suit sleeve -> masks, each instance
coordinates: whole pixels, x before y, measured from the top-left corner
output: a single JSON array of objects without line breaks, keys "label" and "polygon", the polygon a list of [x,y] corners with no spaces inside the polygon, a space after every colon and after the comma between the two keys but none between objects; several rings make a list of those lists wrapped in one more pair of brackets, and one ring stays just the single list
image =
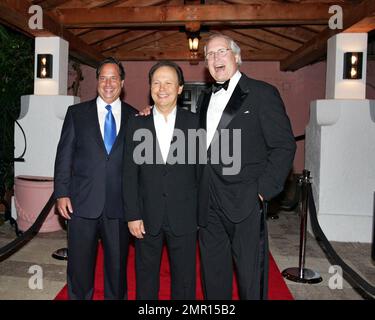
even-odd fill
[{"label": "suit sleeve", "polygon": [[289,118],[286,113],[284,104],[277,89],[269,85],[261,97],[261,101],[259,113],[259,117],[264,139],[266,144],[267,152],[267,161],[265,169],[258,182],[258,192],[265,200],[269,200],[278,194],[283,190],[285,181],[292,167],[294,157],[296,149],[296,145]]},{"label": "suit sleeve", "polygon": [[138,175],[139,167],[133,160],[133,155],[135,144],[133,140],[134,128],[134,115],[131,115],[129,119],[126,131],[124,147],[123,175],[123,196],[125,215],[125,220],[127,221],[142,220],[141,212],[139,204],[139,179]]},{"label": "suit sleeve", "polygon": [[54,171],[54,196],[57,200],[57,198],[66,197],[70,197],[71,183],[72,173],[73,157],[75,146],[75,131],[73,118],[72,111],[72,107],[69,107],[66,114],[63,125],[60,138],[57,149]]},{"label": "suit sleeve", "polygon": [[203,99],[204,95],[204,91],[203,91],[199,94],[198,99],[196,103],[196,113],[199,114],[200,112],[201,106]]}]

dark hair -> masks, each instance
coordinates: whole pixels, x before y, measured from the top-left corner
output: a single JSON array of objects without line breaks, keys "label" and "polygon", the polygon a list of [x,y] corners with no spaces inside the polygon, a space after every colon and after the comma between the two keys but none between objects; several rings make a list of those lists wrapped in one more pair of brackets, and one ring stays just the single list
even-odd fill
[{"label": "dark hair", "polygon": [[112,57],[108,57],[100,62],[96,70],[96,77],[98,80],[103,65],[108,64],[113,64],[117,65],[119,69],[119,73],[121,80],[124,80],[125,78],[125,72],[124,68],[120,62],[116,59]]},{"label": "dark hair", "polygon": [[161,68],[162,67],[170,67],[174,69],[175,70],[178,77],[178,80],[179,86],[183,86],[184,84],[184,78],[182,70],[177,64],[171,61],[167,60],[165,61],[161,61],[152,66],[149,72],[149,84],[151,85],[153,75],[157,69]]}]

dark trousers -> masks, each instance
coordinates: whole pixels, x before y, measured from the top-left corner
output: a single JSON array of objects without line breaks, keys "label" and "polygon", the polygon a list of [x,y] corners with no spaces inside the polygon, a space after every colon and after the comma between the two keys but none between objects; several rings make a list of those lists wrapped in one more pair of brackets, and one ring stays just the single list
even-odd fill
[{"label": "dark trousers", "polygon": [[247,218],[239,223],[233,223],[225,216],[218,206],[212,205],[210,208],[207,226],[199,229],[199,240],[201,256],[201,267],[203,284],[204,298],[210,300],[232,300],[233,268],[233,261],[236,268],[238,281],[239,295],[241,300],[254,300],[267,299],[268,273],[268,251],[267,232],[262,210],[258,207]]},{"label": "dark trousers", "polygon": [[104,299],[127,299],[126,263],[128,251],[129,238],[127,225],[125,220],[115,219],[109,219],[103,214],[97,219],[88,219],[75,216],[73,212],[72,218],[68,223],[68,264],[67,271],[69,299],[76,300],[88,300],[92,299],[94,291],[94,282],[96,261],[98,244],[98,240],[101,239],[104,255]]},{"label": "dark trousers", "polygon": [[164,237],[166,241],[168,252],[170,265],[171,281],[171,300],[194,300],[196,297],[196,252],[197,236],[195,232],[179,236],[174,235],[165,222],[159,234],[155,235],[145,234],[143,239],[135,239],[136,281],[136,294],[137,300],[158,300],[159,289],[160,285],[160,271],[163,243]]}]

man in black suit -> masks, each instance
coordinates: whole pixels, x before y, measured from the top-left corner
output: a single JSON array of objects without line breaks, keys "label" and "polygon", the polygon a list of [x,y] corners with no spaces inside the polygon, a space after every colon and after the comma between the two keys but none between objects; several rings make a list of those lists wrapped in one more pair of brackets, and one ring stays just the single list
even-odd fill
[{"label": "man in black suit", "polygon": [[68,226],[68,263],[67,270],[69,299],[92,299],[94,288],[94,278],[98,241],[100,237],[104,252],[104,299],[127,299],[126,264],[129,237],[126,223],[124,217],[124,210],[122,198],[122,179],[123,147],[127,122],[130,116],[135,113],[133,108],[119,99],[124,82],[125,74],[123,67],[118,61],[112,58],[108,58],[101,62],[96,71],[98,97],[93,100],[70,106],[65,117],[60,140],[58,145],[55,166],[54,193],[57,200],[57,209],[64,218],[69,219]]},{"label": "man in black suit", "polygon": [[[135,236],[136,259],[136,295],[139,300],[158,300],[159,277],[163,240],[166,240],[170,259],[171,281],[171,299],[195,299],[196,277],[195,267],[196,259],[197,203],[196,160],[188,161],[188,129],[197,129],[198,123],[196,115],[177,106],[178,95],[182,92],[184,81],[182,71],[178,65],[169,61],[162,61],[153,66],[149,73],[149,80],[151,88],[151,95],[155,104],[149,115],[144,117],[134,117],[129,120],[124,155],[124,192],[125,214],[131,234]],[[144,151],[145,157],[141,157]]]},{"label": "man in black suit", "polygon": [[[200,174],[199,201],[199,214],[202,218],[201,223],[204,227],[200,229],[199,240],[201,253],[204,294],[206,299],[232,299],[233,260],[237,271],[240,299],[267,299],[268,256],[266,227],[262,207],[263,201],[269,200],[282,191],[285,180],[292,166],[296,147],[290,124],[281,98],[276,88],[266,83],[249,78],[238,70],[241,63],[240,48],[232,39],[223,35],[217,34],[210,37],[205,48],[206,63],[210,73],[216,82],[213,87],[201,94],[197,107],[200,118],[200,127],[207,130],[208,164],[202,167]],[[214,153],[219,150],[223,155],[223,151],[233,150],[233,160],[238,170],[230,170],[223,160],[216,161],[217,157]],[[225,145],[224,133],[229,135],[229,146]],[[234,131],[240,132],[240,138]]]}]

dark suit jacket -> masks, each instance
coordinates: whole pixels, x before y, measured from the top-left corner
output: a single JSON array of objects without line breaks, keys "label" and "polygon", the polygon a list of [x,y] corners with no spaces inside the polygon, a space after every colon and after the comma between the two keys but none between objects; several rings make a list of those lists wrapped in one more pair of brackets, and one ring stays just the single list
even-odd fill
[{"label": "dark suit jacket", "polygon": [[[208,165],[200,167],[199,210],[200,224],[205,226],[210,200],[213,196],[224,213],[232,222],[240,222],[251,214],[258,200],[258,193],[262,195],[265,200],[269,200],[282,191],[285,181],[293,162],[296,146],[289,119],[286,114],[283,102],[276,88],[264,82],[251,79],[243,74],[240,79],[222,115],[217,129],[241,130],[241,164],[239,173],[234,175],[223,175],[224,164],[221,160],[218,164],[213,164],[208,151]],[[197,106],[200,117],[200,127],[206,129],[207,110],[211,95],[211,88],[201,93]],[[211,143],[210,150],[215,143],[220,143],[220,137]],[[229,151],[233,146],[233,140],[229,139]]]},{"label": "dark suit jacket", "polygon": [[[159,234],[166,215],[170,228],[175,235],[183,235],[197,230],[197,175],[196,164],[188,164],[188,129],[197,129],[198,119],[196,115],[178,107],[175,122],[175,130],[180,129],[184,134],[183,144],[185,148],[184,163],[171,164],[155,163],[157,158],[162,161],[159,145],[157,139],[152,113],[148,116],[131,118],[127,129],[124,156],[123,184],[125,209],[126,221],[143,220],[146,232],[153,235]],[[152,140],[150,147],[152,148],[152,163],[137,164],[133,158],[134,149],[141,148],[144,142],[133,141],[133,134],[138,129],[147,129]],[[168,159],[172,156],[170,148]]]},{"label": "dark suit jacket", "polygon": [[56,155],[54,180],[54,194],[56,198],[65,197],[70,197],[75,215],[86,218],[97,218],[105,211],[108,218],[124,218],[124,212],[122,198],[122,173],[123,147],[125,135],[125,128],[130,115],[135,114],[135,109],[123,102],[121,109],[121,126],[114,144],[109,155],[107,154],[100,130],[96,103],[96,99],[70,106],[66,114]]}]

